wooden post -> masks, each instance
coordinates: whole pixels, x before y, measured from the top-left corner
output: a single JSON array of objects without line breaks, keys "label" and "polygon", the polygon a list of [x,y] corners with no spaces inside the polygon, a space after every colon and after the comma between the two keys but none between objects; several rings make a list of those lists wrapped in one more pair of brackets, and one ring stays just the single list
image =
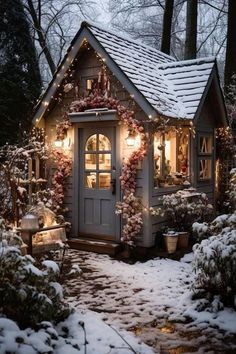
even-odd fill
[{"label": "wooden post", "polygon": [[32,203],[32,161],[31,157],[28,161],[28,172],[29,188],[29,204],[31,207]]}]

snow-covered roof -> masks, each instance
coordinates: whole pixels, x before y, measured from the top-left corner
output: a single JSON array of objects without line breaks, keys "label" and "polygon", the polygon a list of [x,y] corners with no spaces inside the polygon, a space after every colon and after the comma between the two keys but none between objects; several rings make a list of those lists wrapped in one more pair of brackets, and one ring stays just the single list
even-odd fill
[{"label": "snow-covered roof", "polygon": [[151,47],[128,38],[109,30],[93,25],[86,24],[87,26],[109,55],[156,110],[166,116],[193,119],[215,62],[214,57],[192,60],[187,60],[179,62],[172,57],[161,52]]},{"label": "snow-covered roof", "polygon": [[169,63],[159,66],[159,69],[164,77],[167,81],[169,86],[172,85],[172,88],[177,98],[179,104],[182,104],[186,113],[186,118],[194,118],[196,112],[205,89],[207,84],[215,62],[215,57],[209,57],[211,58],[206,58],[191,60],[180,61],[172,63]]},{"label": "snow-covered roof", "polygon": [[133,90],[135,99],[148,115],[152,114],[156,112],[165,116],[173,118],[193,119],[195,116],[208,83],[215,64],[215,57],[178,61],[174,58],[138,41],[97,25],[83,22],[79,31],[73,40],[62,62],[54,76],[40,103],[36,108],[34,122],[40,120],[44,113],[51,97],[65,74],[69,64],[78,53],[81,45],[86,38],[98,53],[103,51],[103,57],[107,57],[107,64],[109,68],[108,62],[112,63],[113,71],[116,67],[120,70],[117,77],[122,83],[128,91]]}]

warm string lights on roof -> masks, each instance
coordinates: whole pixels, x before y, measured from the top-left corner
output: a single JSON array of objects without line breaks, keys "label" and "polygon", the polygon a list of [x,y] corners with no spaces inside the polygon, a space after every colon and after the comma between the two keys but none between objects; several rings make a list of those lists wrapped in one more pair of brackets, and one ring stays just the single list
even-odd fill
[{"label": "warm string lights on roof", "polygon": [[[64,95],[69,93],[73,88],[75,92],[75,98],[78,99],[79,97],[79,82],[74,79],[75,75],[76,65],[78,61],[78,57],[71,59],[70,55],[71,53],[69,52],[64,64],[61,66],[61,70],[65,72],[62,75],[59,71],[56,75],[56,82],[53,83],[53,87],[58,89],[52,96],[51,94],[50,102],[46,101],[43,102],[43,106],[46,108],[46,112],[49,112],[51,107],[52,107],[51,103],[56,102],[61,103]],[[115,77],[114,73],[108,73],[107,67],[105,64],[106,60],[101,54],[94,51],[96,57],[101,65],[101,68],[98,74],[98,89],[103,91],[103,93],[106,97],[110,96],[111,86],[109,77]],[[89,44],[85,38],[81,46],[85,50],[89,51],[94,50]],[[129,95],[129,107],[135,107],[134,94]],[[115,85],[113,95],[115,98],[116,96]],[[66,66],[69,61],[70,65],[66,71]],[[122,87],[124,90],[125,88],[123,85]],[[73,47],[70,49],[73,50]]]}]

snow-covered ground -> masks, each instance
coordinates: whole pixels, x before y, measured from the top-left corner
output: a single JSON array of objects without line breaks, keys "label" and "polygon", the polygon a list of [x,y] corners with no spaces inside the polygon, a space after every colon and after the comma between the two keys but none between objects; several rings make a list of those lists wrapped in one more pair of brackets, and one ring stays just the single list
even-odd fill
[{"label": "snow-covered ground", "polygon": [[[97,312],[101,318],[108,323],[121,329],[131,330],[143,341],[152,347],[156,353],[171,353],[170,348],[180,348],[175,353],[185,352],[208,353],[226,353],[230,350],[236,350],[236,312],[229,308],[219,311],[216,306],[209,309],[198,311],[204,304],[203,300],[191,300],[191,283],[194,276],[191,264],[191,255],[187,255],[179,262],[167,259],[155,259],[142,263],[128,264],[114,260],[107,256],[79,251],[70,251],[69,256],[73,264],[79,264],[83,271],[80,279],[67,280],[66,284],[69,292],[67,299],[77,309]],[[145,348],[142,354],[148,353]]]},{"label": "snow-covered ground", "polygon": [[[16,323],[8,319],[0,317],[0,354],[14,353],[15,354],[46,354],[50,353],[57,354],[77,354],[81,353],[94,354],[103,354],[107,353],[114,354],[127,354],[132,349],[138,354],[146,353],[147,354],[153,354],[153,351],[132,334],[122,331],[118,332],[115,328],[110,327],[101,320],[95,313],[86,311],[86,313],[75,313],[70,315],[68,319],[62,322],[54,329],[49,322],[45,322],[44,328],[37,331],[30,329],[20,330]],[[87,343],[85,350],[85,339]]]}]

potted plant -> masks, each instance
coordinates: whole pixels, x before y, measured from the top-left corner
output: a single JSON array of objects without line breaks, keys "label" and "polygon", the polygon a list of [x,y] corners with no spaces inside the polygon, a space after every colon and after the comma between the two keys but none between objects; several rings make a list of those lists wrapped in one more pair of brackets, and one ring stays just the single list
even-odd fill
[{"label": "potted plant", "polygon": [[189,234],[192,228],[192,224],[199,221],[201,222],[209,220],[209,219],[213,212],[213,206],[209,202],[207,197],[205,193],[201,193],[197,192],[194,188],[187,188],[189,189],[180,190],[175,193],[163,196],[162,198],[163,206],[160,210],[159,215],[163,216],[167,219],[169,227],[173,227],[176,232],[178,232],[178,244],[179,248],[187,248],[188,244]]}]

